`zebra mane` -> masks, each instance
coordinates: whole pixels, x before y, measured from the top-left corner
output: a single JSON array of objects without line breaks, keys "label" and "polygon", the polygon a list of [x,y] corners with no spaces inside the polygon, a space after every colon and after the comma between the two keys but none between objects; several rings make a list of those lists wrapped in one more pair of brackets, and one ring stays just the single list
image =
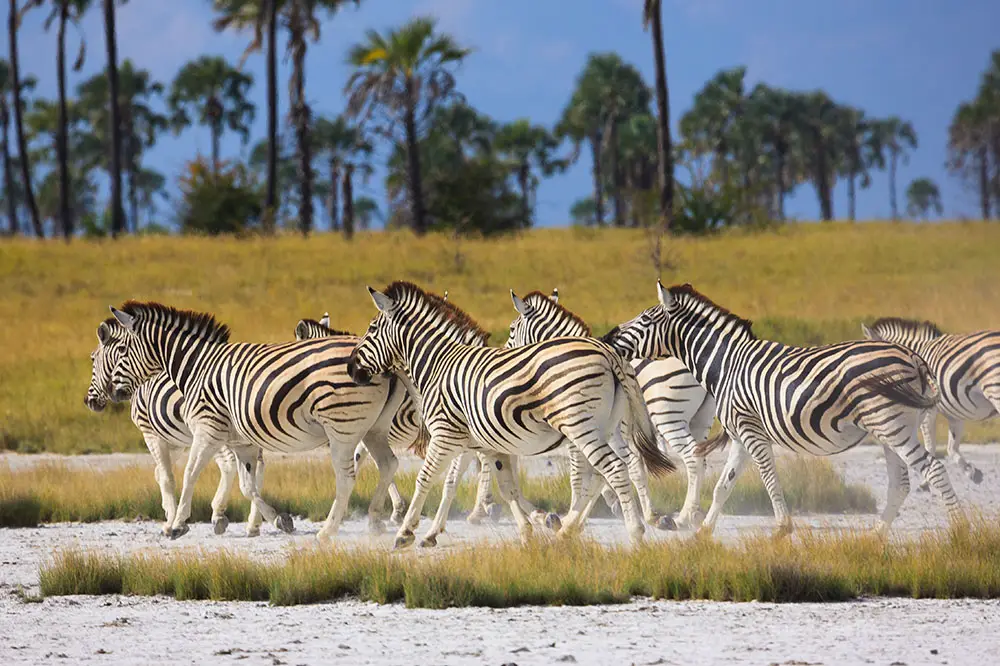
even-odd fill
[{"label": "zebra mane", "polygon": [[455,326],[463,333],[472,333],[485,345],[490,335],[469,315],[458,307],[451,301],[424,290],[411,282],[403,281],[394,281],[382,292],[394,301],[398,302],[413,300],[426,305],[430,311],[439,321]]},{"label": "zebra mane", "polygon": [[210,313],[198,312],[190,310],[183,310],[155,302],[141,302],[133,300],[128,300],[121,306],[120,310],[141,320],[148,320],[159,326],[182,329],[210,342],[224,344],[229,342],[230,330],[227,325],[217,322],[214,316]]},{"label": "zebra mane", "polygon": [[552,299],[550,295],[537,291],[533,291],[526,295],[522,300],[532,308],[547,314],[556,313],[556,315],[564,319],[570,319],[582,327],[585,336],[591,336],[591,329],[580,317]]},{"label": "zebra mane", "polygon": [[310,327],[314,328],[329,337],[340,336],[352,336],[357,337],[356,334],[341,330],[331,328],[315,320],[307,318],[304,318],[300,321]]},{"label": "zebra mane", "polygon": [[700,314],[714,323],[720,321],[733,324],[751,339],[757,339],[752,330],[752,321],[738,316],[727,309],[717,304],[689,284],[670,286],[668,291],[684,309]]},{"label": "zebra mane", "polygon": [[869,327],[872,331],[877,332],[896,330],[904,333],[908,333],[935,338],[945,335],[935,324],[929,321],[923,321],[892,317],[885,317],[876,320]]}]

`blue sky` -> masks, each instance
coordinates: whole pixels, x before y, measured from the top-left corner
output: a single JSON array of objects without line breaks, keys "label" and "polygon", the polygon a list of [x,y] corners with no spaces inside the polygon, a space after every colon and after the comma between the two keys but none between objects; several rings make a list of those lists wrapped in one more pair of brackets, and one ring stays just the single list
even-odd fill
[{"label": "blue sky", "polygon": [[[921,145],[899,174],[900,194],[912,177],[929,176],[940,184],[948,217],[975,216],[975,196],[945,172],[947,126],[957,104],[973,96],[992,49],[999,48],[1000,3],[995,0],[844,0],[826,3],[810,0],[664,0],[664,23],[673,124],[689,106],[694,93],[719,69],[740,65],[748,66],[748,88],[759,81],[794,89],[824,89],[836,100],[858,106],[875,116],[898,115],[914,123]],[[558,119],[588,52],[613,50],[638,67],[651,84],[653,75],[651,44],[640,22],[641,0],[364,0],[360,9],[347,8],[325,23],[320,44],[310,45],[307,66],[307,91],[315,113],[336,114],[345,106],[342,90],[350,71],[343,63],[346,51],[368,28],[385,29],[418,14],[437,17],[440,28],[476,50],[458,72],[458,87],[473,105],[502,122],[524,116],[549,126]],[[212,31],[210,0],[133,0],[118,11],[119,59],[129,58],[167,84],[185,62],[207,52],[237,60],[250,36]],[[55,33],[42,30],[43,12],[37,10],[27,17],[20,42],[22,69],[39,77],[41,95],[55,97]],[[587,154],[568,173],[545,181],[539,191],[538,219],[542,225],[566,224],[570,203],[590,192]],[[168,176],[172,189],[183,162],[210,149],[207,131],[197,127],[179,136],[164,136],[146,162]],[[88,63],[72,84],[102,69],[104,44],[100,11],[95,7],[81,26],[88,43]],[[869,190],[860,192],[857,211],[862,218],[888,217],[888,180],[880,173]],[[266,109],[263,97],[265,79],[263,56],[253,55],[245,66],[256,78],[254,101],[259,105],[253,139],[264,136]],[[788,214],[804,219],[816,219],[818,208],[813,188],[803,186],[788,202]],[[835,214],[846,216],[846,186],[836,189]],[[279,94],[286,98],[288,62],[280,64]],[[234,136],[222,144],[226,156],[244,151]],[[377,177],[363,190],[381,200],[381,179]]]}]

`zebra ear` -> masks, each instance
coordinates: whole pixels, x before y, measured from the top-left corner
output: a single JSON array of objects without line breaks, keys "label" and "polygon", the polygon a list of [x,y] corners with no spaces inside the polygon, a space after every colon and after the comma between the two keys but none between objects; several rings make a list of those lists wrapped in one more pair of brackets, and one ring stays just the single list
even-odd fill
[{"label": "zebra ear", "polygon": [[382,293],[369,287],[367,288],[375,304],[379,311],[387,315],[391,315],[395,305],[394,301],[389,297]]},{"label": "zebra ear", "polygon": [[516,311],[522,316],[526,316],[530,313],[531,309],[521,298],[516,295],[512,288],[510,292],[513,304]]},{"label": "zebra ear", "polygon": [[131,332],[134,331],[135,317],[127,313],[118,310],[112,306],[110,309],[115,318],[119,321],[125,329]]},{"label": "zebra ear", "polygon": [[556,286],[552,291],[550,298],[554,303],[558,303],[559,299],[559,294],[558,289]]},{"label": "zebra ear", "polygon": [[110,340],[111,334],[110,326],[106,322],[102,322],[97,329],[97,336],[99,340],[100,344],[105,345]]},{"label": "zebra ear", "polygon": [[443,301],[447,302],[449,293],[448,290],[444,290],[443,295]]},{"label": "zebra ear", "polygon": [[671,309],[676,305],[676,300],[669,290],[663,286],[659,279],[657,282],[657,291],[660,304],[667,310]]},{"label": "zebra ear", "polygon": [[861,326],[862,332],[865,338],[869,340],[880,340],[879,336],[870,328],[866,324],[862,323]]},{"label": "zebra ear", "polygon": [[328,328],[330,327],[330,317],[328,312],[324,312],[323,317],[319,321],[320,324]]},{"label": "zebra ear", "polygon": [[300,320],[296,325],[294,333],[296,340],[300,341],[305,340],[307,335],[308,329],[305,320]]}]

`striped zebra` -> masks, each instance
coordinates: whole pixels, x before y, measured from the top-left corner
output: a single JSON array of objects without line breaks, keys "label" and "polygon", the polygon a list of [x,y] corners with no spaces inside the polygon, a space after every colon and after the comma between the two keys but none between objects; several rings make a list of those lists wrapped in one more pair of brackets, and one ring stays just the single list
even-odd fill
[{"label": "striped zebra", "polygon": [[755,461],[774,508],[779,534],[790,533],[792,525],[775,470],[773,443],[814,455],[830,455],[858,445],[869,435],[883,445],[889,480],[886,506],[881,517],[880,532],[887,532],[909,490],[908,464],[940,494],[953,518],[963,515],[943,465],[927,453],[917,439],[917,428],[926,410],[934,406],[936,397],[930,383],[930,369],[917,355],[895,344],[876,341],[854,341],[820,347],[798,348],[755,338],[749,322],[720,307],[688,285],[665,288],[657,282],[659,304],[612,331],[604,338],[624,355],[649,358],[670,354],[680,359],[717,402],[719,419],[733,444],[702,529],[710,534],[749,454]]},{"label": "striped zebra", "polygon": [[[177,451],[190,448],[192,441],[192,433],[181,417],[183,406],[183,397],[177,387],[165,373],[158,373],[139,386],[132,397],[130,411],[131,420],[140,431],[154,462],[154,476],[161,491],[161,503],[165,516],[163,534],[170,535],[177,506],[172,457]],[[112,317],[99,325],[97,332],[99,346],[90,356],[92,363],[92,380],[85,399],[86,406],[94,412],[102,412],[107,404],[110,379],[113,365],[108,351],[124,344],[125,332],[116,318]],[[231,449],[224,447],[213,456],[220,471],[220,481],[212,502],[212,523],[215,534],[222,535],[230,524],[225,512],[233,482],[237,476],[237,460]],[[262,516],[252,503],[247,528],[248,536],[259,536]],[[258,483],[262,483],[264,468],[263,456],[258,454],[256,476]]]},{"label": "striped zebra", "polygon": [[[661,440],[682,458],[687,472],[687,495],[675,523],[687,527],[697,527],[703,516],[698,504],[705,470],[705,456],[695,454],[697,442],[706,438],[715,417],[715,401],[677,358],[667,357],[653,360],[639,359],[631,360],[652,421]],[[511,323],[507,346],[512,347],[564,336],[590,337],[590,327],[581,319],[558,302],[558,290],[554,289],[550,297],[536,290],[521,299],[512,292],[511,296],[518,315]],[[647,523],[652,520],[652,508],[647,494],[643,507]],[[641,503],[644,499],[643,490],[638,488]]]},{"label": "striped zebra", "polygon": [[[949,429],[947,452],[949,461],[957,465],[976,485],[982,482],[983,472],[967,461],[959,451],[965,421],[981,421],[996,417],[1000,412],[1000,331],[982,331],[970,334],[945,334],[932,323],[895,318],[882,318],[869,325],[862,325],[864,336],[872,340],[881,340],[898,344],[917,353],[930,367],[939,395],[936,411],[946,417]],[[936,453],[935,432],[935,413],[931,412],[921,425],[925,448],[932,454]]]},{"label": "striped zebra", "polygon": [[[469,316],[451,304],[407,282],[393,282],[384,293],[368,288],[379,312],[352,353],[348,373],[361,385],[388,371],[405,371],[421,397],[420,409],[431,439],[411,503],[395,540],[396,548],[410,545],[431,484],[455,455],[468,448],[485,454],[495,468],[499,491],[515,518],[522,539],[528,539],[533,532],[510,467],[511,456],[535,455],[555,449],[566,437],[617,492],[631,540],[641,540],[644,530],[624,463],[608,443],[617,425],[621,422],[654,475],[671,470],[673,464],[656,449],[655,435],[630,366],[609,346],[595,339],[563,338],[515,349],[475,348],[456,343],[440,333],[445,322],[454,322],[471,329],[479,328]],[[576,531],[585,507],[601,488],[596,483],[587,483],[560,528],[560,534]]]},{"label": "striped zebra", "polygon": [[189,514],[194,483],[210,456],[227,442],[238,458],[240,488],[269,522],[285,532],[293,530],[290,516],[278,513],[263,500],[253,474],[257,448],[279,452],[301,452],[329,444],[337,481],[336,497],[318,538],[332,537],[342,522],[355,481],[353,449],[363,436],[381,472],[369,509],[369,529],[377,533],[383,530],[381,510],[398,463],[387,442],[388,429],[406,390],[394,377],[378,377],[360,387],[346,373],[348,358],[358,339],[352,335],[276,344],[229,343],[229,329],[210,314],[186,311],[155,303],[129,301],[111,312],[126,331],[124,344],[112,372],[110,397],[117,401],[130,399],[140,384],[159,372],[166,372],[184,396],[182,417],[192,432],[193,440],[171,536],[180,536]]}]

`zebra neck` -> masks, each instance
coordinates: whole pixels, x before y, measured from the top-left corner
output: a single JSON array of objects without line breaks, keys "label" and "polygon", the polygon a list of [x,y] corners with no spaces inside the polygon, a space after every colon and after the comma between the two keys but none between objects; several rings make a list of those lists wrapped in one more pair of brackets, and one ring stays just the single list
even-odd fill
[{"label": "zebra neck", "polygon": [[404,354],[406,365],[406,371],[418,393],[423,396],[429,387],[434,384],[437,372],[442,354],[453,348],[465,346],[442,337],[433,332],[419,331],[414,335],[408,337]]},{"label": "zebra neck", "polygon": [[166,373],[184,395],[188,394],[196,381],[211,364],[220,351],[226,348],[226,345],[207,341],[192,335],[179,334],[173,337],[168,336],[161,338],[161,342],[153,347],[160,357],[160,361]]},{"label": "zebra neck", "polygon": [[710,394],[715,396],[735,345],[733,341],[722,337],[716,332],[712,338],[707,339],[693,339],[685,340],[675,349],[671,350],[672,354],[682,361],[691,373]]}]

